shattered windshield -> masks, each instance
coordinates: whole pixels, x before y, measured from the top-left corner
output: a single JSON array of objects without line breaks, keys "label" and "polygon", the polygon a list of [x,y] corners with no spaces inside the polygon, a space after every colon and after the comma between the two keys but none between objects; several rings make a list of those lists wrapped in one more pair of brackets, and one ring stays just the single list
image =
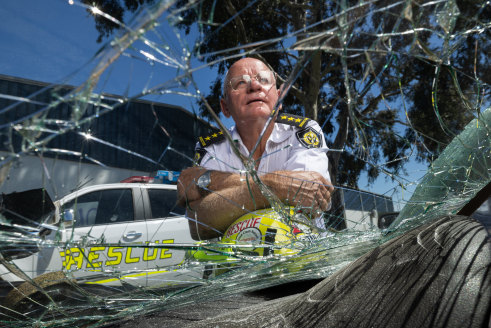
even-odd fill
[{"label": "shattered windshield", "polygon": [[[289,282],[327,277],[387,240],[444,215],[457,214],[490,180],[491,155],[490,44],[491,3],[476,1],[209,1],[163,0],[117,1],[53,0],[40,4],[34,0],[2,5],[0,27],[4,36],[0,85],[0,323],[10,327],[104,325],[131,317]],[[268,113],[259,129],[245,131],[233,100],[254,87],[276,92]],[[211,222],[197,209],[195,200],[211,196],[221,202],[232,219],[223,227],[214,227],[213,219],[222,215],[217,206],[211,208]],[[245,56],[264,63],[260,71],[236,71],[231,65]],[[185,199],[179,198],[179,179],[190,166],[200,170],[185,187]],[[218,181],[242,186],[242,194],[214,189]],[[324,176],[290,175],[290,171],[306,171],[324,166]],[[306,200],[307,189],[328,191],[329,200],[324,203],[318,193]],[[270,93],[247,101],[268,104]],[[288,180],[282,196],[273,182]],[[246,143],[253,130],[257,135],[252,144]],[[234,173],[224,177],[215,171]]]}]

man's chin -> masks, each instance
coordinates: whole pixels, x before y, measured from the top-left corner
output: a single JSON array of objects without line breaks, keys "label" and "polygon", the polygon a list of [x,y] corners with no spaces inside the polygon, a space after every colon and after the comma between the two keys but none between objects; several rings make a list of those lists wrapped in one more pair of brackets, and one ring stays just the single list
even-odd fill
[{"label": "man's chin", "polygon": [[257,124],[258,123],[265,124],[270,116],[270,114],[264,113],[265,114],[258,116],[260,115],[251,116],[247,118],[240,120],[240,122],[236,122],[236,124],[244,126],[251,126],[251,127]]},{"label": "man's chin", "polygon": [[257,116],[263,116],[261,115],[270,116],[272,112],[272,110],[266,103],[262,102],[255,102],[250,104],[249,103],[247,110],[249,111],[247,112],[252,112],[257,114]]}]

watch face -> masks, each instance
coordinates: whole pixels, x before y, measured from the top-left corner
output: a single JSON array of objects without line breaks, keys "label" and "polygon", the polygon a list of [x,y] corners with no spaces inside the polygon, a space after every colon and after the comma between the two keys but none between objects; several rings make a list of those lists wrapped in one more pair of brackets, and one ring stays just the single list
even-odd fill
[{"label": "watch face", "polygon": [[207,171],[199,177],[197,183],[198,187],[203,188],[207,188],[211,181],[210,173],[212,173],[209,171]]}]

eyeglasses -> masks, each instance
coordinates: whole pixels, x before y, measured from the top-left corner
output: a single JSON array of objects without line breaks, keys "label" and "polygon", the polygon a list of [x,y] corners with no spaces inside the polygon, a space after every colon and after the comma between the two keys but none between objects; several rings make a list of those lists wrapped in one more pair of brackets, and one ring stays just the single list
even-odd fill
[{"label": "eyeglasses", "polygon": [[233,90],[243,90],[249,87],[252,82],[252,79],[254,79],[265,88],[272,87],[275,82],[275,78],[274,73],[268,70],[260,71],[253,77],[249,75],[244,75],[232,77],[229,81],[229,83]]}]

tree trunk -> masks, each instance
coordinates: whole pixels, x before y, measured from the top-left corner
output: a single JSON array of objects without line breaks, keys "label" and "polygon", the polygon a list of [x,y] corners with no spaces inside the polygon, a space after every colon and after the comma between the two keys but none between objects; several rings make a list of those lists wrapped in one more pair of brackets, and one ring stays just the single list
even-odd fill
[{"label": "tree trunk", "polygon": [[321,51],[316,51],[311,53],[311,62],[309,66],[310,69],[305,73],[309,75],[306,95],[306,100],[304,106],[306,116],[316,121],[318,117],[318,99],[321,77]]},{"label": "tree trunk", "polygon": [[340,158],[342,153],[340,150],[344,149],[348,135],[349,119],[348,109],[344,107],[344,110],[338,115],[339,119],[339,129],[333,144],[332,148],[337,150],[329,153],[329,158],[331,159],[330,168],[331,181],[335,186],[337,183],[337,176],[339,165]]}]

